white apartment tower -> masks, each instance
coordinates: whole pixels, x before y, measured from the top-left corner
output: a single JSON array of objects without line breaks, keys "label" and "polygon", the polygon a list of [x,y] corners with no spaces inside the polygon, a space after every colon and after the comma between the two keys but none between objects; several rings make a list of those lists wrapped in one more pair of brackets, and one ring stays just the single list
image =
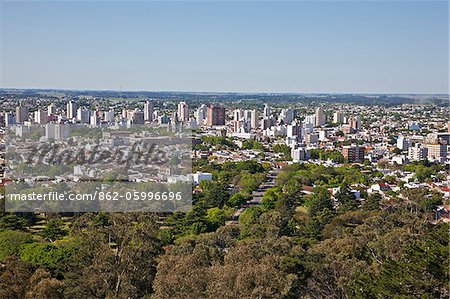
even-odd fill
[{"label": "white apartment tower", "polygon": [[255,129],[259,127],[259,114],[257,110],[253,110],[251,111],[250,124],[252,129]]},{"label": "white apartment tower", "polygon": [[201,126],[206,124],[207,112],[207,106],[204,104],[203,104],[195,111],[194,116],[196,120],[198,125]]},{"label": "white apartment tower", "polygon": [[408,160],[413,161],[417,161],[426,160],[427,158],[427,148],[422,146],[420,143],[416,143],[415,146],[409,147],[408,152]]},{"label": "white apartment tower", "polygon": [[47,113],[46,111],[39,109],[38,110],[34,112],[34,121],[39,124],[44,125],[47,123],[47,117],[48,119]]},{"label": "white apartment tower", "polygon": [[56,108],[54,104],[52,103],[48,106],[47,111],[48,116],[56,114]]},{"label": "white apartment tower", "polygon": [[325,125],[326,121],[325,113],[324,112],[323,107],[318,107],[315,112],[316,123],[314,124],[317,126],[321,126]]},{"label": "white apartment tower", "polygon": [[333,123],[340,124],[344,123],[344,114],[342,112],[338,111],[336,111],[335,113],[334,111],[333,118]]},{"label": "white apartment tower", "polygon": [[185,102],[180,102],[178,105],[178,117],[179,121],[184,122],[189,120],[189,107],[187,103]]},{"label": "white apartment tower", "polygon": [[402,135],[399,135],[397,141],[397,148],[403,151],[404,151],[408,150],[410,141],[409,139]]},{"label": "white apartment tower", "polygon": [[68,119],[72,119],[76,117],[77,115],[77,106],[75,102],[69,101],[67,104],[67,111],[66,109],[67,114],[66,115]]},{"label": "white apartment tower", "polygon": [[147,121],[152,122],[153,120],[153,112],[154,108],[152,103],[148,100],[144,103],[144,120]]}]

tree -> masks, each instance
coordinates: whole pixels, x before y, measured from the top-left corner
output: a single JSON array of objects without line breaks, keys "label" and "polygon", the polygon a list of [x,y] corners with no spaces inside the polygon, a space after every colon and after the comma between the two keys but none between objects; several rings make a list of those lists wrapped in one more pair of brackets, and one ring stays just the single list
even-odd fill
[{"label": "tree", "polygon": [[314,189],[314,193],[313,194],[312,199],[309,205],[309,213],[311,217],[317,216],[316,215],[320,212],[327,210],[334,211],[334,206],[331,197],[326,188],[322,187],[318,187]]},{"label": "tree", "polygon": [[251,207],[246,209],[240,214],[239,219],[239,224],[241,228],[241,234],[245,236],[250,230],[251,226],[256,223],[257,223],[259,217],[262,213],[262,211],[260,207]]},{"label": "tree", "polygon": [[246,201],[251,199],[251,195],[242,192],[238,192],[234,194],[233,194],[228,201],[227,204],[230,207],[238,207],[246,203]]},{"label": "tree", "polygon": [[63,286],[62,282],[56,279],[51,277],[51,274],[43,269],[39,268],[35,272],[31,277],[28,289],[25,298],[30,299],[60,299],[64,298]]},{"label": "tree", "polygon": [[[415,297],[430,298],[443,298],[449,296],[448,283],[448,279],[449,271],[447,266],[449,261],[448,244],[448,224],[440,224],[424,234],[418,235],[399,243],[401,250],[398,258],[388,257],[378,266],[379,270],[367,272],[363,272],[350,281],[347,288],[347,292],[350,297],[356,297],[373,298],[377,297],[392,298],[396,297],[409,298]],[[401,235],[397,233],[396,238],[398,239]]]},{"label": "tree", "polygon": [[282,153],[284,156],[286,160],[291,160],[291,148],[285,144],[275,144],[273,147],[273,151],[277,153]]},{"label": "tree", "polygon": [[337,163],[344,163],[344,158],[341,152],[336,150],[332,150],[334,151],[320,151],[320,159],[323,160],[327,160],[329,159]]},{"label": "tree", "polygon": [[205,202],[208,207],[223,207],[224,203],[228,200],[230,196],[230,192],[227,184],[215,181],[201,181],[200,186],[203,192]]},{"label": "tree", "polygon": [[245,172],[236,176],[238,180],[235,184],[239,187],[239,189],[247,193],[251,193],[251,192],[259,187],[265,178],[265,175],[262,173],[258,173],[252,174]]},{"label": "tree", "polygon": [[169,246],[159,262],[157,275],[154,286],[155,290],[153,297],[157,299],[168,298],[296,298],[296,290],[298,278],[296,274],[285,271],[284,262],[284,257],[289,254],[293,245],[289,238],[266,238],[259,240],[236,241],[237,236],[232,228],[228,227],[219,232],[206,234],[194,239],[184,240],[173,246]]},{"label": "tree", "polygon": [[217,229],[219,227],[223,225],[224,225],[229,213],[229,210],[228,213],[223,209],[218,208],[216,207],[217,208],[212,208],[207,210],[206,220],[207,222],[209,227],[209,231],[213,231]]},{"label": "tree", "polygon": [[26,219],[22,217],[15,215],[8,215],[4,216],[0,216],[0,230],[4,229],[19,230],[25,230],[30,224],[30,222]]},{"label": "tree", "polygon": [[49,240],[51,242],[52,242],[60,238],[65,235],[66,235],[66,232],[63,227],[63,223],[61,220],[57,219],[52,219],[50,220],[49,220],[41,234],[42,237]]},{"label": "tree", "polygon": [[4,261],[4,265],[0,269],[0,298],[9,299],[24,298],[28,284],[28,281],[31,276],[33,272],[33,268],[27,263],[20,260],[15,257],[9,257]]},{"label": "tree", "polygon": [[420,202],[419,205],[420,210],[424,212],[429,212],[434,211],[436,210],[438,206],[442,205],[443,201],[443,198],[441,194],[436,193],[431,196],[423,198]]},{"label": "tree", "polygon": [[271,209],[275,208],[275,205],[278,199],[278,194],[277,196],[276,188],[269,188],[271,189],[267,189],[265,193],[263,195],[262,203],[262,207],[265,209]]},{"label": "tree", "polygon": [[156,258],[161,252],[161,242],[158,238],[159,231],[154,215],[141,213],[110,213],[108,225],[104,227],[92,226],[94,216],[87,214],[77,220],[74,226],[74,236],[79,240],[80,244],[71,263],[72,269],[71,273],[66,273],[67,278],[67,286],[64,296],[72,298],[85,298],[89,297],[100,298],[110,297],[115,298],[140,298],[150,294],[152,290],[152,283],[156,273]]},{"label": "tree", "polygon": [[65,269],[74,252],[74,248],[69,246],[62,246],[60,247],[53,244],[43,243],[31,243],[22,245],[20,251],[20,258],[24,261],[34,266],[40,266],[55,270],[61,270]]},{"label": "tree", "polygon": [[403,151],[398,148],[395,148],[393,151],[394,154],[401,154],[402,152]]},{"label": "tree", "polygon": [[355,210],[358,208],[359,204],[354,195],[351,191],[347,183],[343,182],[340,186],[340,190],[336,193],[335,197],[337,201],[339,204],[339,211],[343,212],[348,211]]},{"label": "tree", "polygon": [[309,218],[306,223],[303,232],[303,234],[311,238],[316,239],[321,239],[321,233],[326,224],[328,224],[332,219],[334,215],[334,206],[331,197],[326,188],[322,187],[316,187],[314,191],[312,198],[309,204]]},{"label": "tree", "polygon": [[364,202],[362,206],[362,210],[367,211],[374,211],[379,210],[381,206],[381,202],[382,198],[380,194],[378,193],[373,193],[368,196],[368,197]]},{"label": "tree", "polygon": [[246,160],[242,161],[236,162],[235,166],[237,171],[239,172],[246,171],[252,174],[264,172],[264,169],[262,165],[258,162],[254,160]]},{"label": "tree", "polygon": [[7,231],[0,231],[0,262],[3,261],[6,257],[18,254],[20,248],[23,244],[27,244],[33,241],[31,234],[19,231],[5,230]]}]

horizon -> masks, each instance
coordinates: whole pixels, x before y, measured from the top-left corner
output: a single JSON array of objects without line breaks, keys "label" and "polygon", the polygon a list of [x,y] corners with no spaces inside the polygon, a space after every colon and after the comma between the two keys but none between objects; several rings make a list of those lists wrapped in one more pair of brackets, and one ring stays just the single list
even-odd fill
[{"label": "horizon", "polygon": [[88,92],[113,92],[138,93],[142,92],[147,93],[172,93],[195,94],[230,94],[267,95],[340,95],[350,95],[373,96],[450,96],[450,93],[375,93],[377,92],[370,93],[348,92],[275,92],[259,92],[223,91],[200,91],[178,90],[126,90],[104,89],[81,89],[59,88],[30,88],[0,87],[0,90],[5,91],[11,90],[24,91],[59,91],[63,92],[65,91]]}]

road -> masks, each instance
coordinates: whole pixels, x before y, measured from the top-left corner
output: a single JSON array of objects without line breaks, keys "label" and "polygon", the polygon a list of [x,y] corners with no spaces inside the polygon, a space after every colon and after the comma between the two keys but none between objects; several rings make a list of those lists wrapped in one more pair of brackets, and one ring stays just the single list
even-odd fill
[{"label": "road", "polygon": [[241,208],[237,210],[233,216],[232,220],[226,222],[226,225],[238,224],[239,216],[248,208],[254,206],[259,206],[261,205],[263,196],[266,190],[275,186],[276,186],[276,178],[278,174],[281,171],[279,170],[280,169],[270,170],[267,176],[267,180],[260,185],[256,190],[252,192],[252,199],[246,202],[246,204]]}]

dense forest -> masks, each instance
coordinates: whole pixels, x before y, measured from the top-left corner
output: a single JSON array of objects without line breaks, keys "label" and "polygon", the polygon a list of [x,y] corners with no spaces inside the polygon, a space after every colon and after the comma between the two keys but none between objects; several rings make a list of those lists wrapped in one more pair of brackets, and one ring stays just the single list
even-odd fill
[{"label": "dense forest", "polygon": [[[236,208],[244,206],[250,195],[265,179],[270,166],[252,161],[218,163],[195,162],[194,169],[212,172],[215,180],[202,182],[197,188],[203,192],[194,192],[194,204],[191,212],[166,215],[135,213],[92,213],[68,215],[3,214],[0,219],[0,298],[443,298],[449,296],[448,283],[449,273],[448,224],[434,221],[434,208],[442,203],[442,195],[424,190],[412,190],[407,203],[394,196],[384,198],[378,194],[361,193],[364,201],[356,199],[350,187],[371,182],[377,174],[364,173],[356,166],[340,167],[306,164],[285,166],[276,178],[277,185],[265,191],[261,205],[246,208],[236,224],[228,222]],[[339,187],[339,191],[332,196],[329,187]],[[432,173],[434,169],[421,166]]]}]

